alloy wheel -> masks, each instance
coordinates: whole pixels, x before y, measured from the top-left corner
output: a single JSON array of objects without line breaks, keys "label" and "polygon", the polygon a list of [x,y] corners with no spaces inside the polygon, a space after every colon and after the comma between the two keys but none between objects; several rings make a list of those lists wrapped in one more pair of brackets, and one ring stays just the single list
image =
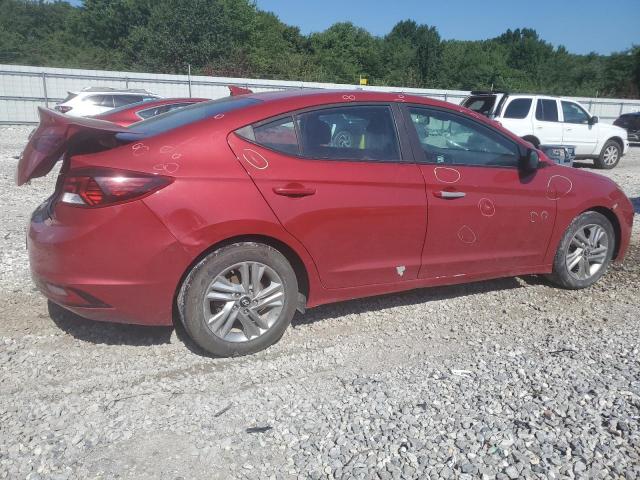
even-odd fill
[{"label": "alloy wheel", "polygon": [[609,145],[605,150],[603,156],[603,163],[607,165],[614,165],[618,161],[619,155],[619,148],[614,145]]},{"label": "alloy wheel", "polygon": [[285,302],[285,290],[281,278],[273,269],[266,265],[258,262],[242,262],[227,268],[211,282],[204,296],[203,303],[206,324],[213,334],[228,342],[245,342],[256,338],[263,334],[273,326],[279,317]]},{"label": "alloy wheel", "polygon": [[606,231],[602,226],[595,224],[590,224],[581,227],[574,235],[568,246],[565,258],[566,266],[570,275],[579,280],[586,280],[597,274],[606,262],[609,248],[609,237]]}]

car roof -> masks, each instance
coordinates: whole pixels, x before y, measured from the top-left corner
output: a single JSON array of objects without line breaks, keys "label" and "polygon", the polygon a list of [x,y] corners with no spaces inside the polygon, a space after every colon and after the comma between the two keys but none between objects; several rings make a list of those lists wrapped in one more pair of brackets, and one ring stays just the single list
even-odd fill
[{"label": "car roof", "polygon": [[365,102],[369,101],[374,102],[385,102],[420,103],[435,106],[440,106],[448,108],[457,107],[457,105],[442,101],[422,96],[400,91],[394,92],[387,92],[351,89],[318,89],[302,88],[277,91],[262,92],[243,95],[247,97],[254,98],[266,103],[285,103],[289,102],[296,103],[300,103],[306,100],[317,100],[311,103],[343,103],[352,101]]}]

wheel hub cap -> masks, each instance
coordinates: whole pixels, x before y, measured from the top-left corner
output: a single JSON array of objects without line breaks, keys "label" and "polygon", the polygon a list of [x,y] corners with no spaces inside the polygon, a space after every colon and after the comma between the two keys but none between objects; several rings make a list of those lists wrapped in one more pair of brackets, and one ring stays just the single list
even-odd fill
[{"label": "wheel hub cap", "polygon": [[230,266],[213,279],[205,293],[203,301],[204,318],[208,327],[213,334],[226,341],[233,342],[242,342],[251,340],[263,334],[273,326],[279,317],[284,305],[285,297],[283,283],[280,277],[273,269],[266,265],[258,262],[243,262]]},{"label": "wheel hub cap", "polygon": [[618,158],[618,149],[614,146],[610,146],[605,150],[604,159],[605,164],[611,165],[612,164],[616,162]]},{"label": "wheel hub cap", "polygon": [[570,275],[579,280],[586,280],[597,274],[606,262],[609,249],[609,237],[605,229],[599,225],[591,224],[580,228],[574,235],[567,249],[566,256],[566,266]]}]

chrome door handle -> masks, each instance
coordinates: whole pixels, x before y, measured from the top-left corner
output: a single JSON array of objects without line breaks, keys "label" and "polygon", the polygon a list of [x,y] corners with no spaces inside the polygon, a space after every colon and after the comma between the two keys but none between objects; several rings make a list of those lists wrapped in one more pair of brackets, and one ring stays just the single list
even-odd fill
[{"label": "chrome door handle", "polygon": [[439,192],[435,192],[435,196],[439,198],[448,199],[452,199],[461,198],[466,196],[466,192],[448,191],[437,191]]}]

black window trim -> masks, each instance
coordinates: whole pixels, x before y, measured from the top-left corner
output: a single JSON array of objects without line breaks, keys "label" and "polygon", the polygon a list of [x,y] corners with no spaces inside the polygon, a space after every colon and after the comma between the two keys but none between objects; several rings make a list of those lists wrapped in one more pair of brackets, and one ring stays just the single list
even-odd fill
[{"label": "black window trim", "polygon": [[[442,107],[415,103],[402,103],[405,124],[408,125],[407,129],[411,138],[411,144],[415,159],[415,163],[425,165],[439,165],[425,159],[424,151],[420,142],[418,135],[411,118],[409,109],[412,107],[438,111],[462,118],[478,126],[482,129],[488,130],[499,136],[516,147],[516,150],[521,157],[525,154],[525,148],[520,144],[502,132],[473,118],[472,116],[461,113],[451,109]],[[519,169],[517,161],[515,165],[491,165],[475,164],[471,165],[463,164],[457,164],[453,165],[454,168],[465,167],[513,169]]]},{"label": "black window trim", "polygon": [[[396,102],[384,101],[373,101],[361,102],[355,101],[353,102],[341,102],[311,106],[285,112],[236,128],[233,132],[243,140],[254,145],[272,152],[302,160],[309,160],[333,162],[353,162],[375,164],[408,164],[415,163],[413,151],[410,144],[410,139],[406,134],[406,122]],[[376,160],[347,158],[341,159],[336,158],[328,159],[309,156],[301,154],[301,139],[296,115],[322,110],[345,107],[354,107],[356,106],[386,106],[389,110],[395,130],[399,159],[393,160]],[[293,118],[298,144],[298,154],[280,151],[258,143],[240,135],[236,132],[248,126],[255,128],[289,117]]]}]

